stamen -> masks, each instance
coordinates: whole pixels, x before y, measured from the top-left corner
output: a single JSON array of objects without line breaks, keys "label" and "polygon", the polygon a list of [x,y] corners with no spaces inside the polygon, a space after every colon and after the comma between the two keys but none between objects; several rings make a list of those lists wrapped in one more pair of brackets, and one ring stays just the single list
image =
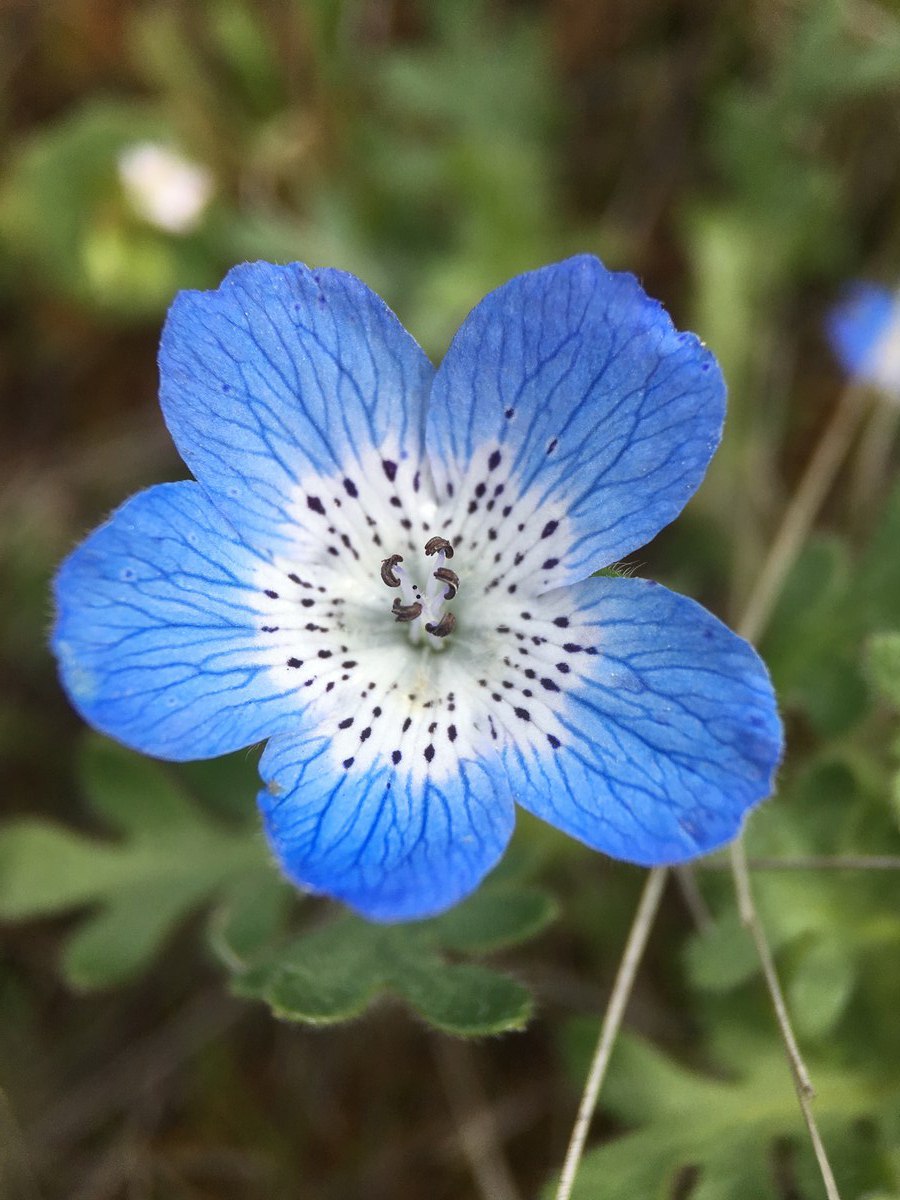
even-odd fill
[{"label": "stamen", "polygon": [[394,567],[399,563],[403,561],[403,556],[398,554],[394,554],[382,560],[381,569],[381,578],[387,587],[399,587],[401,582],[394,572]]},{"label": "stamen", "polygon": [[443,615],[440,621],[436,624],[426,622],[425,631],[433,636],[441,638],[447,636],[453,632],[456,626],[456,618],[453,614],[448,612]]},{"label": "stamen", "polygon": [[459,579],[457,574],[451,569],[445,567],[441,567],[433,572],[433,577],[448,584],[448,589],[443,593],[443,598],[448,601],[454,599],[457,593],[459,586]]},{"label": "stamen", "polygon": [[413,621],[421,615],[423,606],[419,601],[404,605],[398,596],[393,603],[392,610],[395,616],[395,620],[399,622],[406,622]]},{"label": "stamen", "polygon": [[450,542],[446,539],[440,536],[434,536],[426,543],[424,548],[426,556],[431,556],[436,553],[443,552],[448,560],[453,557],[454,551]]}]

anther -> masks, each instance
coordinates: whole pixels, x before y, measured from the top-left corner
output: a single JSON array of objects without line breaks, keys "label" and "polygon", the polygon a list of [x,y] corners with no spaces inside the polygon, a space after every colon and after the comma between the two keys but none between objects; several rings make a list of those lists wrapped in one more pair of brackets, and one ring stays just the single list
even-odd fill
[{"label": "anther", "polygon": [[453,613],[445,613],[437,624],[430,623],[426,623],[425,628],[426,632],[436,637],[442,638],[447,636],[453,632],[456,626],[456,619]]},{"label": "anther", "polygon": [[436,553],[443,552],[448,560],[453,557],[454,551],[450,542],[446,539],[440,536],[434,536],[428,540],[424,548],[426,556],[430,556]]},{"label": "anther", "polygon": [[456,596],[459,586],[459,579],[456,573],[452,570],[445,567],[440,567],[433,574],[435,578],[448,584],[448,588],[444,593],[443,598],[448,601],[452,600]]},{"label": "anther", "polygon": [[404,606],[399,597],[393,603],[392,610],[395,616],[395,620],[399,622],[407,622],[412,621],[420,616],[423,608],[422,604],[417,601]]},{"label": "anther", "polygon": [[381,578],[387,587],[399,587],[401,582],[394,572],[394,567],[399,563],[403,561],[403,556],[398,554],[394,554],[382,560],[381,569]]}]

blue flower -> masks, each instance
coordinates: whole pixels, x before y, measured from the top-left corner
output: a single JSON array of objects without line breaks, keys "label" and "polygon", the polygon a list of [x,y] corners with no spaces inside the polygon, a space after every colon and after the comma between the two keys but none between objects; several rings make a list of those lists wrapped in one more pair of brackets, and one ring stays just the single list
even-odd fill
[{"label": "blue flower", "polygon": [[173,438],[196,480],[151,487],[128,501],[65,560],[56,583],[58,614],[53,641],[66,689],[85,720],[128,745],[171,761],[215,756],[266,739],[259,802],[270,844],[285,873],[302,888],[333,895],[377,921],[417,918],[443,910],[472,890],[503,853],[514,824],[514,802],[598,850],[640,864],[670,864],[707,852],[734,837],[748,808],[769,794],[783,740],[766,670],[752,648],[695,603],[643,579],[591,575],[643,545],[676,516],[699,484],[720,437],[725,389],[716,361],[693,335],[680,333],[631,276],[611,273],[589,256],[523,274],[491,294],[469,315],[437,371],[379,298],[348,273],[261,264],[238,266],[215,293],[182,292],[167,318],[160,355],[162,409]]},{"label": "blue flower", "polygon": [[857,282],[848,288],[839,302],[829,314],[826,328],[834,352],[847,373],[861,382],[871,384],[895,399],[900,399],[900,299],[896,293],[881,285],[865,282]]}]

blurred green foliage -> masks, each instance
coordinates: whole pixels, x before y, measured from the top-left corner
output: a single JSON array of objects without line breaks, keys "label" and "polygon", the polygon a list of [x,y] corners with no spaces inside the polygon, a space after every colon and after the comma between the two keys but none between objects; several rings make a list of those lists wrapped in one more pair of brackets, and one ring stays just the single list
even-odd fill
[{"label": "blurred green foliage", "polygon": [[[687,1186],[694,1200],[778,1200],[790,1186],[800,1195],[818,1195],[821,1186],[811,1149],[797,1137],[799,1118],[783,1053],[770,1042],[731,1031],[718,1039],[711,1035],[718,1076],[691,1070],[642,1041],[624,1034],[616,1047],[605,1102],[611,1112],[636,1129],[587,1156],[572,1195],[577,1200],[668,1197]],[[817,1086],[817,1116],[837,1149],[835,1166],[841,1178],[853,1181],[853,1195],[873,1195],[872,1188],[900,1185],[900,1177],[888,1151],[896,1132],[891,1118],[862,1127],[860,1122],[874,1111],[893,1113],[900,1102],[900,1081],[894,1071],[867,1076],[854,1067],[812,1060]],[[789,1138],[797,1140],[797,1153],[778,1165],[772,1148]],[[573,1042],[586,1041],[583,1027],[571,1030]]]},{"label": "blurred green foliage", "polygon": [[[471,1120],[485,1111],[479,1083],[461,1101],[430,1058],[430,1025],[462,1035],[530,1028],[471,1049],[523,1194],[535,1195],[558,1168],[598,1017],[634,908],[640,873],[602,860],[533,821],[523,821],[509,863],[467,905],[421,926],[373,929],[320,900],[296,898],[272,872],[252,808],[257,776],[251,755],[169,771],[82,734],[55,683],[45,644],[52,565],[103,513],[141,484],[183,474],[154,411],[153,345],[175,290],[213,285],[234,261],[259,257],[349,268],[382,293],[436,358],[471,304],[510,275],[580,249],[637,274],[721,359],[731,388],[727,434],[705,485],[682,519],[630,564],[737,617],[806,461],[844,386],[821,338],[821,318],[842,281],[865,274],[896,284],[900,267],[900,11],[895,0],[764,0],[747,6],[664,0],[620,4],[582,0],[217,0],[65,1],[53,5],[8,4],[0,14],[0,466],[0,774],[10,816],[0,832],[0,915],[15,921],[0,990],[0,1048],[9,1103],[0,1181],[10,1195],[253,1198],[471,1196],[469,1167],[448,1145],[447,1104]],[[844,1200],[900,1198],[900,871],[822,868],[822,860],[900,855],[900,488],[896,480],[898,415],[877,398],[816,528],[788,578],[761,644],[782,700],[790,742],[777,797],[752,820],[747,838],[755,892],[818,1093],[816,1104]],[[750,939],[740,926],[725,862],[712,860],[694,872],[705,919],[671,887],[637,985],[630,1032],[620,1039],[578,1196],[810,1200],[822,1194]],[[147,144],[202,172],[209,185],[188,216],[160,221],[136,195],[122,163]],[[248,1003],[224,1017],[224,977]]]}]

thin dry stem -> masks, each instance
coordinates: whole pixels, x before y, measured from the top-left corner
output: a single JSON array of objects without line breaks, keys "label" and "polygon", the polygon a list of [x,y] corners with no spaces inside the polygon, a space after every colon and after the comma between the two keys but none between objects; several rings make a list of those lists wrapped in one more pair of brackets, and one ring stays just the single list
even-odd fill
[{"label": "thin dry stem", "polygon": [[771,949],[766,938],[752,894],[746,857],[742,839],[737,839],[730,847],[732,872],[734,877],[740,919],[753,938],[788,1056],[797,1089],[802,1098],[811,1098],[815,1092],[796,1042],[777,974]]},{"label": "thin dry stem", "polygon": [[563,1166],[555,1200],[569,1200],[583,1153],[587,1136],[614,1045],[634,982],[635,975],[657,912],[668,874],[667,868],[656,868],[649,871],[637,910],[634,917],[607,1007]]},{"label": "thin dry stem", "polygon": [[753,938],[787,1055],[799,1102],[822,1177],[828,1200],[840,1200],[840,1195],[812,1109],[811,1103],[815,1092],[795,1037],[775,966],[773,956],[754,902],[742,837],[731,845],[732,868],[741,920]]},{"label": "thin dry stem", "polygon": [[816,516],[831,486],[866,410],[864,393],[859,386],[851,384],[842,393],[831,419],[816,448],[787,510],[752,590],[739,626],[739,633],[754,642],[769,620],[786,578],[809,534]]},{"label": "thin dry stem", "polygon": [[[854,438],[866,409],[863,389],[852,383],[843,392],[792,499],[762,567],[737,630],[749,640],[756,640],[769,620],[789,572],[809,534],[816,517]],[[598,1098],[638,966],[657,911],[667,873],[665,867],[651,870],[632,926],[603,1022],[554,1200],[569,1200]],[[841,1200],[834,1177],[812,1110],[813,1086],[796,1040],[770,948],[753,897],[742,836],[731,845],[731,866],[741,920],[753,938],[789,1062],[798,1098],[829,1200]]]},{"label": "thin dry stem", "polygon": [[[844,391],[826,428],[814,451],[765,560],[737,630],[746,638],[756,641],[768,622],[786,579],[812,529],[816,517],[833,483],[866,411],[864,391],[852,382]],[[828,1200],[841,1200],[811,1106],[814,1090],[796,1040],[768,941],[754,901],[743,840],[741,836],[731,845],[731,866],[741,920],[753,938],[793,1076],[798,1098],[822,1176]]]},{"label": "thin dry stem", "polygon": [[689,912],[699,933],[705,935],[712,931],[715,921],[699,887],[693,867],[687,864],[682,864],[674,867],[674,874],[683,898],[685,905]]},{"label": "thin dry stem", "polygon": [[849,483],[849,506],[854,518],[858,521],[864,519],[875,499],[891,478],[891,465],[900,419],[900,407],[896,403],[884,402],[877,406],[860,439],[852,462]]}]

